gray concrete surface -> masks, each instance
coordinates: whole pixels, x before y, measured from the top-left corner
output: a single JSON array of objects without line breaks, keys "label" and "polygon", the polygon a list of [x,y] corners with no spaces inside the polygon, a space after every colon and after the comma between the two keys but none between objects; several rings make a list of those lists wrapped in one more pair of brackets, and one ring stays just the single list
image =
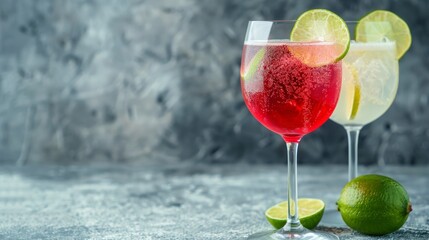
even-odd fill
[{"label": "gray concrete surface", "polygon": [[[70,167],[59,167],[27,166],[22,168],[8,167],[4,166],[0,168],[0,239],[148,239],[181,239],[212,240],[245,239],[249,234],[271,229],[270,225],[265,221],[263,213],[266,208],[286,198],[286,167],[282,165],[257,166],[241,165],[228,165],[218,166],[181,164],[176,166],[121,166],[93,167],[86,166]],[[319,229],[337,233],[341,239],[429,239],[429,185],[428,166],[418,167],[390,167],[383,169],[361,168],[361,173],[380,173],[394,178],[404,185],[410,196],[414,209],[404,227],[397,232],[381,237],[369,237],[358,234],[347,228],[335,228],[319,225]],[[301,197],[311,197],[324,199],[328,209],[332,209],[342,187],[346,181],[346,168],[341,166],[299,166],[299,192]]]}]

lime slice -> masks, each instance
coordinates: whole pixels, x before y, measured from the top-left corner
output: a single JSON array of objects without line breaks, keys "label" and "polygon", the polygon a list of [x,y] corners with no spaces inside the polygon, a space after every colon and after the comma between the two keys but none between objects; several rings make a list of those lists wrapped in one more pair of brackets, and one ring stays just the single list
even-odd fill
[{"label": "lime slice", "polygon": [[264,57],[266,50],[266,48],[261,48],[253,57],[250,61],[250,62],[247,68],[244,72],[245,73],[241,73],[241,76],[244,81],[246,81],[252,78],[253,76],[257,71]]},{"label": "lime slice", "polygon": [[358,78],[358,71],[353,65],[343,62],[342,67],[342,76],[343,82],[339,101],[344,101],[344,99],[346,103],[346,107],[347,115],[349,120],[353,120],[355,118],[359,108],[361,96],[361,89],[360,82]]},{"label": "lime slice", "polygon": [[[322,218],[325,206],[324,201],[317,199],[304,198],[300,198],[302,199],[298,199],[298,208],[299,218],[302,225],[308,229],[312,229],[315,228]],[[265,213],[265,215],[268,221],[274,228],[279,229],[283,227],[286,223],[287,219],[287,200],[269,208]]]},{"label": "lime slice", "polygon": [[412,39],[409,27],[408,26],[405,21],[395,14],[391,12],[383,10],[377,10],[372,12],[360,19],[356,27],[356,40],[362,42],[378,42],[383,41],[387,39],[396,43],[396,49],[397,59],[400,59],[410,47],[412,42]]},{"label": "lime slice", "polygon": [[307,56],[300,51],[300,54],[295,54],[292,50],[292,54],[308,65],[313,66],[320,66],[336,62],[345,57],[350,45],[350,36],[348,28],[343,19],[334,13],[330,11],[322,9],[315,9],[304,12],[297,20],[291,32],[291,41],[298,42],[328,42],[334,45],[330,51],[324,51],[323,54],[315,54],[311,51],[307,51]]},{"label": "lime slice", "polygon": [[359,106],[361,95],[361,89],[359,84],[355,84],[354,88],[355,92],[354,90],[353,104],[351,114],[349,119],[352,120],[355,118],[359,108]]}]

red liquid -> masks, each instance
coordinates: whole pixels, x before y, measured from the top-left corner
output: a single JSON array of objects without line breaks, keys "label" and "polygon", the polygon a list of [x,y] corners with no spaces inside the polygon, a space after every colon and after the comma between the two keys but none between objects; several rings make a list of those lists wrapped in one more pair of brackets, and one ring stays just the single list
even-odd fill
[{"label": "red liquid", "polygon": [[[242,76],[246,73],[250,65],[254,65],[254,73],[241,79],[241,87],[245,103],[252,114],[260,123],[270,130],[281,135],[287,142],[298,142],[306,134],[315,130],[328,120],[334,110],[339,97],[341,85],[341,63],[335,63],[318,67],[307,66],[291,54],[291,50],[295,53],[302,53],[308,51],[312,53],[325,52],[331,47],[333,51],[335,46],[329,44],[309,43],[273,42],[264,44],[251,45],[245,44],[243,51],[241,68]],[[261,60],[255,64],[251,64],[253,57],[262,47],[266,50]]]}]

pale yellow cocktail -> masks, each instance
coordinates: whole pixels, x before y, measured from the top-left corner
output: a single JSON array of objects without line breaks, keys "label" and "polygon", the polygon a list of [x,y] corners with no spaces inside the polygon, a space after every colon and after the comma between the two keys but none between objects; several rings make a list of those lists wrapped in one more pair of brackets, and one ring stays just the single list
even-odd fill
[{"label": "pale yellow cocktail", "polygon": [[394,42],[376,42],[358,43],[351,41],[349,52],[343,60],[343,77],[341,93],[338,103],[334,112],[331,117],[332,120],[344,126],[363,126],[379,118],[391,105],[395,98],[398,87],[398,61],[396,58],[396,47]]}]

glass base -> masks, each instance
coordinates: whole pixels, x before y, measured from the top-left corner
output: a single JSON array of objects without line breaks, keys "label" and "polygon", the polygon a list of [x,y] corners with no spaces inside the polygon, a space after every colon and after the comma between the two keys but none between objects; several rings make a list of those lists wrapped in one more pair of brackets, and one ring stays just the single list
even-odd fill
[{"label": "glass base", "polygon": [[339,239],[336,235],[326,232],[317,231],[313,231],[306,229],[302,228],[301,230],[297,231],[286,231],[282,229],[279,230],[260,232],[252,235],[247,238],[249,240],[279,240],[289,239],[312,240],[339,240]]},{"label": "glass base", "polygon": [[331,209],[330,210],[326,210],[323,215],[323,217],[320,223],[321,225],[328,226],[339,227],[343,228],[347,227],[342,218],[340,212],[336,211],[338,210]]}]

